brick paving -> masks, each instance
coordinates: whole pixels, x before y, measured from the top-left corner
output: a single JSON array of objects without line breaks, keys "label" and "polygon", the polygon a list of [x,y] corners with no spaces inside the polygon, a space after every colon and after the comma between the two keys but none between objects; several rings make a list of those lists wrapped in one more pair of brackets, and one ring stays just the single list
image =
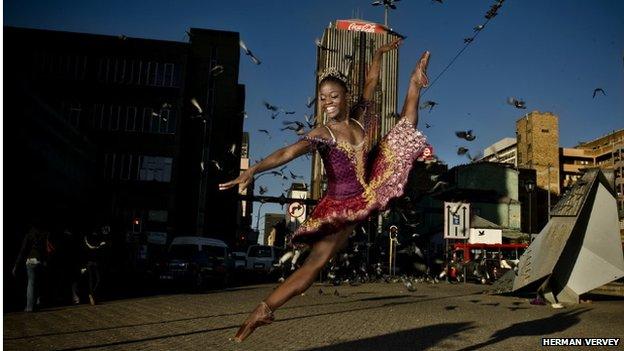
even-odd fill
[{"label": "brick paving", "polygon": [[624,312],[624,298],[618,297],[596,296],[593,302],[560,309],[531,305],[524,298],[481,294],[485,286],[469,284],[418,284],[416,292],[408,292],[401,283],[356,285],[336,287],[340,296],[334,296],[334,286],[316,284],[303,296],[296,297],[276,313],[276,320],[272,325],[259,328],[245,343],[237,344],[228,341],[251,309],[272,290],[273,284],[249,286],[200,294],[180,294],[111,301],[94,306],[85,305],[48,309],[33,314],[11,313],[4,315],[4,350],[344,350],[517,350],[533,350],[541,348],[541,337],[624,337],[624,324],[621,318]]}]

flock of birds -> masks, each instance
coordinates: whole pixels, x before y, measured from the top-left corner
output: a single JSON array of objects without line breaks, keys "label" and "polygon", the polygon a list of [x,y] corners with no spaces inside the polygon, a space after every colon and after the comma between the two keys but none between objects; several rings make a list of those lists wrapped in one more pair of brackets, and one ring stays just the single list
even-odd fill
[{"label": "flock of birds", "polygon": [[[489,21],[497,15],[505,0],[496,0],[484,16],[486,21],[473,27],[473,35],[463,39],[465,46],[432,82],[429,86],[429,89],[460,55],[466,47],[472,43],[478,35],[486,26]],[[316,119],[314,113],[304,114],[305,121],[289,120],[282,120],[281,132],[293,132],[298,136],[304,135],[316,125]],[[274,120],[281,116],[295,115],[296,111],[280,107],[265,100],[263,104],[269,114],[271,119]],[[195,98],[190,101],[194,111],[190,119],[197,119],[205,124],[209,118]],[[290,178],[285,172],[285,167],[277,171],[272,171],[267,173],[286,181],[290,179],[296,180],[304,177],[297,175],[290,171]],[[239,45],[245,55],[256,65],[263,63],[241,39]],[[526,109],[527,105],[523,99],[509,96],[505,102],[516,109]],[[470,142],[475,140],[476,136],[472,130],[454,132],[457,138]],[[469,148],[460,145],[457,149],[457,155],[466,157],[472,162],[479,158],[470,154]],[[384,6],[390,9],[397,9],[394,3],[401,0],[381,0],[372,2],[373,6]],[[440,104],[432,100],[427,100],[418,107],[431,113]],[[166,102],[160,108],[160,112],[151,112],[154,117],[167,121],[168,115],[162,112],[172,106]],[[221,65],[215,65],[210,70],[211,77],[222,75],[226,68]],[[224,171],[223,159],[212,159],[208,161],[219,171]],[[338,50],[323,45],[321,39],[317,38],[314,43],[319,49],[334,52]],[[236,145],[232,144],[227,150],[226,157],[236,157]],[[593,100],[600,94],[607,96],[603,88],[594,88],[592,95]],[[310,109],[314,106],[315,98],[309,97],[305,103],[306,108]],[[273,137],[268,129],[258,129],[259,133],[265,134],[269,139]],[[268,191],[267,186],[260,186],[260,195]],[[201,172],[205,171],[206,167],[204,159],[200,163]],[[353,59],[353,55],[344,55],[346,60]],[[433,0],[432,2],[443,4],[443,0]],[[434,126],[428,123],[424,123],[427,129]],[[403,38],[405,37],[389,29],[393,33]],[[128,40],[126,36],[119,36],[123,40]],[[247,114],[244,110],[242,114],[247,118]],[[254,161],[258,162],[262,159]]]}]

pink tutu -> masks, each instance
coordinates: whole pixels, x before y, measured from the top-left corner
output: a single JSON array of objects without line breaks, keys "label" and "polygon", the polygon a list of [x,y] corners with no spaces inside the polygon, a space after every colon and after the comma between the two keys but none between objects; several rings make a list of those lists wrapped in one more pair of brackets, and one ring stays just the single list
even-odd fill
[{"label": "pink tutu", "polygon": [[[366,166],[367,148],[358,149],[351,145],[321,138],[305,138],[318,150],[322,158],[327,172],[329,188],[327,192],[306,220],[295,232],[292,238],[293,245],[309,244],[318,240],[326,235],[335,233],[350,225],[361,221],[368,217],[372,211],[385,209],[389,201],[403,194],[413,162],[421,155],[427,144],[425,136],[403,117],[379,143],[379,151],[366,177]],[[341,189],[348,189],[348,193],[341,193]]]}]

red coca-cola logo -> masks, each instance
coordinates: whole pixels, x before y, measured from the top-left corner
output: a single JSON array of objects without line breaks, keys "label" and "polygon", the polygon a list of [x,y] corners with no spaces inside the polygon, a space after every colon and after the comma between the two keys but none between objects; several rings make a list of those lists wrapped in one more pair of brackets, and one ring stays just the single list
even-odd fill
[{"label": "red coca-cola logo", "polygon": [[357,23],[353,22],[351,23],[350,23],[347,29],[348,30],[359,31],[371,33],[374,33],[376,29],[376,25],[371,23]]},{"label": "red coca-cola logo", "polygon": [[337,20],[336,25],[338,29],[354,31],[358,31],[370,33],[384,33],[385,31],[381,25],[375,23],[365,22],[359,22],[344,20]]}]

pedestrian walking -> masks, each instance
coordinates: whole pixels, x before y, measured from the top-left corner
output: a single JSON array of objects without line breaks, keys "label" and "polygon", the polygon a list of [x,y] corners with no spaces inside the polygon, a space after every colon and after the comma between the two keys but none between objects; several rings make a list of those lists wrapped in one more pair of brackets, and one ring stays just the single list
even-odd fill
[{"label": "pedestrian walking", "polygon": [[49,241],[49,232],[43,230],[40,222],[36,221],[27,232],[22,242],[22,245],[12,271],[13,276],[17,276],[17,272],[23,263],[26,269],[28,279],[26,293],[26,303],[25,312],[33,312],[38,307],[40,300],[41,286],[43,279],[43,269],[49,252],[51,252],[55,249]]},{"label": "pedestrian walking", "polygon": [[89,291],[88,296],[90,304],[95,306],[96,302],[96,293],[101,281],[101,265],[103,261],[105,248],[109,245],[107,236],[110,232],[110,227],[105,226],[91,233],[92,234],[85,235],[83,240],[86,266],[81,270],[88,275],[88,287]]}]

